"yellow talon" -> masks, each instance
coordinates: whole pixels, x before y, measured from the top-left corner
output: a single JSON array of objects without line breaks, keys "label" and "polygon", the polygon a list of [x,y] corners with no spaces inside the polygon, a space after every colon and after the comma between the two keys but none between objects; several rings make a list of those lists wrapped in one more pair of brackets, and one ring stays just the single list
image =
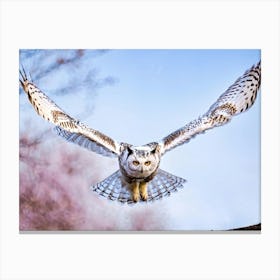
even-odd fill
[{"label": "yellow talon", "polygon": [[140,198],[139,187],[139,182],[136,182],[132,183],[132,197],[134,202],[138,202]]},{"label": "yellow talon", "polygon": [[140,183],[140,194],[142,199],[146,201],[148,198],[148,194],[147,189],[148,183],[144,182]]}]

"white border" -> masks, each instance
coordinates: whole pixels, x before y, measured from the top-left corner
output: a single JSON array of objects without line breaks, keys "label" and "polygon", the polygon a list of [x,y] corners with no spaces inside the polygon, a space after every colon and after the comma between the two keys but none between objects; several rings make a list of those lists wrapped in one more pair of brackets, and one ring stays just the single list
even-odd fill
[{"label": "white border", "polygon": [[[1,1],[1,248],[1,279],[174,279],[279,279],[279,220],[279,113],[279,1],[209,1],[79,1],[66,2],[42,1],[21,1]],[[261,235],[245,234],[210,234],[163,235],[119,234],[114,235],[92,234],[19,234],[18,229],[18,76],[18,48],[88,48],[262,48],[262,227]]]}]

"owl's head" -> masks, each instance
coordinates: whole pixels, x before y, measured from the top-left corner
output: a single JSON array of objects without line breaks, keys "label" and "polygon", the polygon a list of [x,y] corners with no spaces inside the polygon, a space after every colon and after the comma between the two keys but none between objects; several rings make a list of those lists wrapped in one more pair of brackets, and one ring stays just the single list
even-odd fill
[{"label": "owl's head", "polygon": [[149,176],[156,171],[159,165],[160,161],[160,155],[158,145],[146,145],[144,146],[128,146],[120,159],[120,164],[124,169],[128,175],[133,177],[140,178],[145,178]]}]

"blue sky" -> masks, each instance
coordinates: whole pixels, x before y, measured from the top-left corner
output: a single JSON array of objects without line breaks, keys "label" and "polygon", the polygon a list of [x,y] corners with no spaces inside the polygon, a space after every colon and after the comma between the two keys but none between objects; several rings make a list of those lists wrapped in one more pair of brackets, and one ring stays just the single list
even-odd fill
[{"label": "blue sky", "polygon": [[[119,81],[112,86],[98,89],[95,97],[87,102],[94,104],[94,111],[81,121],[119,141],[139,145],[158,140],[206,112],[212,103],[241,75],[249,68],[260,60],[260,50],[112,50],[101,56],[88,60],[89,66],[92,62],[102,76],[111,75]],[[183,189],[170,197],[157,203],[168,217],[168,229],[194,230],[224,229],[250,225],[260,222],[260,98],[260,94],[253,107],[246,112],[235,117],[229,124],[209,131],[193,139],[188,143],[167,153],[162,159],[161,165],[162,169],[184,178],[188,181]],[[75,118],[81,113],[85,101],[79,97],[79,92],[69,96],[51,96],[47,90],[50,86],[48,81],[39,86],[64,109]],[[24,120],[31,117],[33,121],[39,124],[45,122],[44,127],[52,127],[33,113],[33,109],[27,104],[26,96],[21,96],[20,102],[22,115],[21,128],[24,128]],[[55,76],[52,82],[57,83],[65,77]],[[111,171],[104,170],[105,177],[111,175]],[[106,159],[103,166],[106,170]],[[81,70],[80,75],[86,74]]]}]

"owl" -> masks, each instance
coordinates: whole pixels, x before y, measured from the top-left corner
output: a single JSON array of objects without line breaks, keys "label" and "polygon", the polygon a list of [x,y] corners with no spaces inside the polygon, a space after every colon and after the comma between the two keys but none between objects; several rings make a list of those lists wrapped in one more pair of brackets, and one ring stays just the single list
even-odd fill
[{"label": "owl", "polygon": [[38,88],[35,83],[28,79],[24,69],[20,70],[20,83],[30,102],[37,113],[42,117],[55,125],[55,129],[58,135],[70,142],[75,143],[89,150],[105,156],[118,158],[119,169],[108,178],[90,187],[92,190],[102,196],[114,201],[118,201],[124,204],[129,204],[154,201],[167,196],[183,187],[186,180],[165,171],[159,168],[162,156],[166,153],[179,146],[186,143],[199,134],[203,133],[208,130],[228,123],[232,117],[248,110],[255,102],[261,82],[261,63],[259,62],[248,70],[233,83],[217,100],[209,109],[206,113],[170,134],[159,141],[146,144],[142,146],[136,146],[123,142],[118,142],[104,134],[87,126],[78,120],[74,119],[59,107]]}]

